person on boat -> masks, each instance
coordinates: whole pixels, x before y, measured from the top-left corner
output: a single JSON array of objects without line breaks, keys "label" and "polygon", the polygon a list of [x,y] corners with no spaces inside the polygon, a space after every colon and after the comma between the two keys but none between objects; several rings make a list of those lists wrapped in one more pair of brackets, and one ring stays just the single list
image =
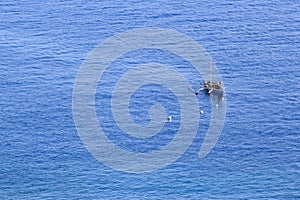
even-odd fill
[{"label": "person on boat", "polygon": [[222,88],[221,82],[218,82],[215,86],[216,89],[221,90]]}]

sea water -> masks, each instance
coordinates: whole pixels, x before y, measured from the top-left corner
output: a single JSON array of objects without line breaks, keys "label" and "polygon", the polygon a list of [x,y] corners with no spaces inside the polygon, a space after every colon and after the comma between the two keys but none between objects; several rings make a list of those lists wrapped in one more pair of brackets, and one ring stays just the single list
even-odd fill
[{"label": "sea water", "polygon": [[[295,0],[285,1],[186,1],[66,1],[55,0],[43,2],[31,0],[0,2],[0,4],[0,161],[0,199],[259,199],[300,199],[300,169],[300,148],[299,144],[300,116],[300,58],[299,50],[300,44],[300,2]],[[199,128],[192,143],[179,159],[167,166],[150,172],[138,174],[115,170],[98,161],[87,149],[80,138],[73,119],[72,104],[72,94],[77,73],[85,59],[94,48],[108,38],[125,31],[145,27],[155,27],[175,30],[191,38],[201,45],[211,56],[223,79],[226,93],[226,118],[221,136],[212,151],[206,157],[199,159],[198,153],[210,121],[211,101],[207,95],[201,92],[197,98],[200,109],[204,111],[199,120]],[[142,126],[150,122],[148,112],[151,105],[158,102],[166,108],[167,114],[172,116],[172,122],[166,122],[160,134],[145,141],[123,134],[115,123],[111,110],[111,95],[116,81],[128,70],[141,63],[158,63],[174,66],[192,85],[203,80],[190,63],[177,56],[156,50],[144,50],[133,52],[113,63],[103,76],[104,82],[100,83],[95,96],[95,111],[100,125],[112,142],[127,151],[138,153],[145,153],[161,149],[174,138],[180,125],[180,106],[176,100],[176,96],[168,88],[155,84],[143,86],[133,94],[129,108],[133,121]]]}]

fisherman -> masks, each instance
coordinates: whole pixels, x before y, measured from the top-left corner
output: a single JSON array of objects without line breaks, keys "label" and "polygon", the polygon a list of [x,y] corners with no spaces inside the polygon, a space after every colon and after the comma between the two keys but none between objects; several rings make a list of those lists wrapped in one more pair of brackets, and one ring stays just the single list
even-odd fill
[{"label": "fisherman", "polygon": [[221,90],[222,88],[221,82],[218,82],[215,86],[215,88]]}]

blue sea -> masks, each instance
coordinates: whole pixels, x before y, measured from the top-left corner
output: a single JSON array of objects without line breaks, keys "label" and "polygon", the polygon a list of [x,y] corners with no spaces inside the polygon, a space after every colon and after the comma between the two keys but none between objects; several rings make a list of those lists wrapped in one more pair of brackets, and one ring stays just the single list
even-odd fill
[{"label": "blue sea", "polygon": [[[206,199],[300,199],[300,27],[300,2],[295,0],[279,0],[263,1],[259,0],[231,1],[224,0],[184,1],[140,1],[91,1],[77,0],[71,1],[53,0],[47,1],[25,0],[0,1],[0,184],[0,199]],[[81,139],[73,118],[72,101],[75,81],[80,68],[90,53],[99,45],[108,39],[125,31],[146,27],[174,30],[191,38],[202,46],[212,58],[222,78],[226,93],[226,116],[223,129],[217,143],[210,153],[202,159],[198,157],[199,150],[208,127],[212,110],[210,97],[201,92],[196,98],[200,108],[204,113],[200,116],[198,129],[194,140],[178,159],[166,166],[144,173],[132,173],[114,169],[94,157]],[[145,85],[134,93],[129,108],[133,121],[142,126],[150,122],[148,112],[151,106],[158,102],[164,106],[168,114],[173,116],[173,123],[166,123],[160,134],[145,141],[123,134],[118,127],[111,110],[111,95],[115,84],[124,73],[136,65],[155,62],[172,66],[184,76],[191,85],[203,80],[191,64],[176,56],[158,50],[144,49],[139,51],[132,52],[114,62],[103,76],[104,82],[99,83],[95,97],[96,105],[95,110],[99,124],[113,144],[119,146],[124,150],[139,153],[145,153],[161,149],[173,139],[180,126],[180,106],[174,94],[167,88],[157,85]]]}]

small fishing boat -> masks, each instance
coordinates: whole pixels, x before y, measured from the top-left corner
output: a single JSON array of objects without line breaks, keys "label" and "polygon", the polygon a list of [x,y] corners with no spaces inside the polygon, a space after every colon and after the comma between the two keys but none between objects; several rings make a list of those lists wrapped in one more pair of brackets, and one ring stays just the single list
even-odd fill
[{"label": "small fishing boat", "polygon": [[210,81],[206,81],[204,82],[204,86],[203,90],[204,90],[208,93],[206,94],[211,94],[211,93],[215,94],[219,94],[219,95],[223,94],[223,90],[221,82],[214,82]]},{"label": "small fishing boat", "polygon": [[213,82],[212,79],[212,60],[210,60],[210,80],[204,82],[204,86],[201,90],[207,91],[206,92],[209,96],[210,94],[223,95],[223,90],[222,83],[220,82]]},{"label": "small fishing boat", "polygon": [[[190,89],[189,90],[193,92],[194,94],[199,95],[200,90],[201,91],[205,91],[206,93],[206,94],[210,95],[212,94],[221,98],[223,98],[223,91],[222,83],[220,82],[213,82],[212,79],[212,60],[210,60],[210,80],[208,81],[204,81],[204,83],[200,83],[200,85],[203,85],[203,87],[197,90],[194,90],[192,86],[188,88]],[[199,85],[198,83],[197,85]]]}]

